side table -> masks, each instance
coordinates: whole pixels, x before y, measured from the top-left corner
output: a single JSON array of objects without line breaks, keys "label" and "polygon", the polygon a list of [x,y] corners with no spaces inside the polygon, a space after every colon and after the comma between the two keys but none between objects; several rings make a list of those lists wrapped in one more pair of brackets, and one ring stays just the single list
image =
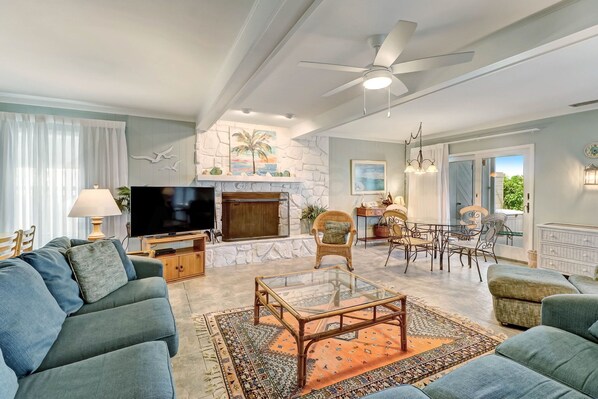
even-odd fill
[{"label": "side table", "polygon": [[[387,238],[372,237],[368,237],[367,234],[368,218],[372,217],[376,217],[378,218],[382,216],[386,208],[384,207],[374,207],[370,208],[360,207],[356,207],[357,223],[357,239],[355,244],[356,246],[359,241],[363,241],[367,250],[367,242],[372,241],[387,240]],[[359,230],[360,222],[360,218],[363,218],[365,223],[363,237],[360,238]]]}]

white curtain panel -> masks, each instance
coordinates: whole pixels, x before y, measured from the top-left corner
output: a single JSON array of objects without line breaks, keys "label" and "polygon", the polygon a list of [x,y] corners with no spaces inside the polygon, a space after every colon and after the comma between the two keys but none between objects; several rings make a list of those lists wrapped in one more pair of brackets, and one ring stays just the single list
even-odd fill
[{"label": "white curtain panel", "polygon": [[[76,119],[45,115],[34,115],[11,113],[0,113],[0,232],[8,232],[36,225],[36,247],[42,246],[53,238],[63,235],[74,238],[86,238],[90,231],[89,220],[66,217],[82,188],[91,188],[96,182],[102,188],[114,189],[127,183],[128,169],[124,122]],[[102,228],[107,236],[123,234],[126,217],[107,217]]]},{"label": "white curtain panel", "polygon": [[[449,207],[448,178],[449,174],[448,165],[448,144],[439,144],[435,145],[422,147],[422,153],[424,158],[435,160],[435,164],[438,169],[438,173],[417,175],[412,173],[408,175],[408,210],[409,218],[418,219],[428,219],[445,223],[449,221]],[[410,159],[414,159],[418,156],[419,147],[417,148],[412,148],[410,152]],[[430,165],[426,162],[425,166]]]}]

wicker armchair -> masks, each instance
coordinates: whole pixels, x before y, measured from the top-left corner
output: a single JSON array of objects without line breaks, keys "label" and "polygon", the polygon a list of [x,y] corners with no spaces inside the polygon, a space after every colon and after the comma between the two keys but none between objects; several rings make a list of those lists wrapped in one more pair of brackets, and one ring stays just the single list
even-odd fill
[{"label": "wicker armchair", "polygon": [[[313,228],[311,232],[315,239],[317,248],[315,269],[320,267],[323,255],[336,255],[344,257],[346,258],[348,270],[353,271],[352,262],[352,246],[356,232],[355,226],[352,217],[347,213],[340,211],[326,211],[318,216],[313,223]],[[345,243],[341,244],[330,244],[322,242],[321,234],[323,235],[326,229],[326,222],[344,222],[349,223],[348,237]]]}]

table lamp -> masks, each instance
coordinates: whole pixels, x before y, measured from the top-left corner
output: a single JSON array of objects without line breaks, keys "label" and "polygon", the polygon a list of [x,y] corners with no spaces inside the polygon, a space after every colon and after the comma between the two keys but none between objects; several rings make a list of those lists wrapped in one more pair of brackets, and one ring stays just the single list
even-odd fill
[{"label": "table lamp", "polygon": [[101,226],[104,216],[122,215],[109,189],[99,189],[95,184],[93,189],[86,189],[82,190],[67,217],[90,217],[92,223],[93,229],[90,235],[88,236],[88,240],[92,241],[105,238],[105,234],[101,230]]}]

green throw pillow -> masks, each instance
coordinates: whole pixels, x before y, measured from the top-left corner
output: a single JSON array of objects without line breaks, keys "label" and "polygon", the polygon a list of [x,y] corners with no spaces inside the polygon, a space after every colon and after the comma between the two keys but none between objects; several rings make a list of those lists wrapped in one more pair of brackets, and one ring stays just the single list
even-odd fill
[{"label": "green throw pillow", "polygon": [[597,321],[593,323],[588,330],[590,334],[591,334],[598,339],[598,321]]},{"label": "green throw pillow", "polygon": [[325,221],[325,227],[324,234],[322,238],[322,242],[328,244],[345,244],[347,240],[347,235],[350,229],[350,223],[346,222]]},{"label": "green throw pillow", "polygon": [[66,254],[76,279],[78,283],[85,302],[90,303],[95,302],[128,283],[127,275],[124,269],[119,255],[114,245],[108,240],[101,240],[91,244],[76,246],[69,249]]}]

